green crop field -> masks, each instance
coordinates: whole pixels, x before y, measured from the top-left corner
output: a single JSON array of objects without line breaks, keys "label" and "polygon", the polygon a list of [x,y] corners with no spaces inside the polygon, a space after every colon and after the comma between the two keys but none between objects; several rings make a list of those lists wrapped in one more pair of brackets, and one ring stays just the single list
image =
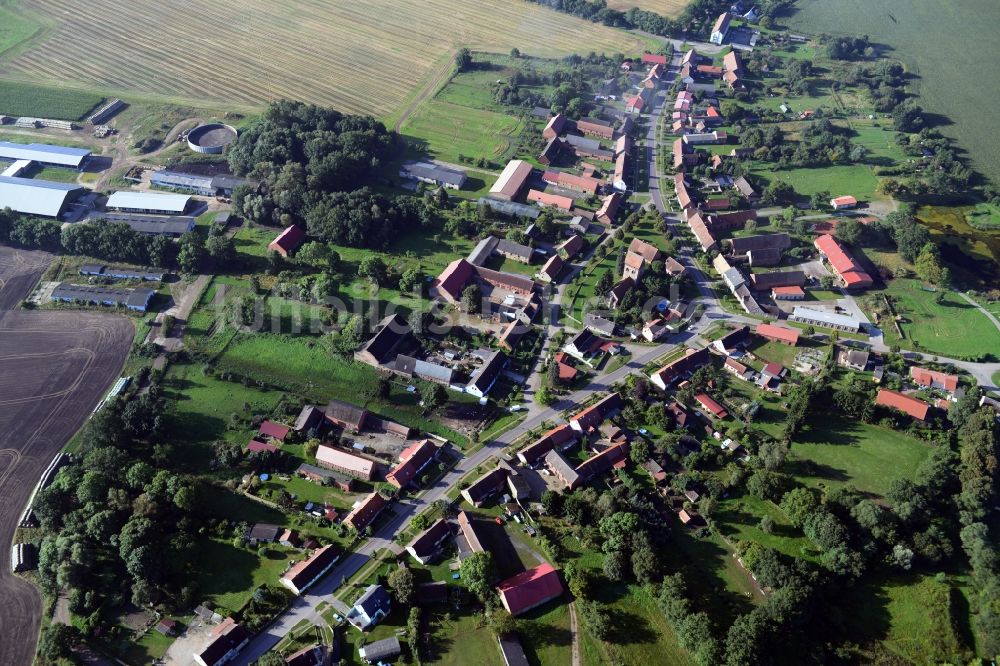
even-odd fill
[{"label": "green crop field", "polygon": [[850,483],[863,492],[883,494],[895,478],[912,478],[917,468],[930,451],[929,446],[901,432],[853,420],[844,419],[827,414],[811,420],[807,431],[801,434],[792,445],[789,457],[792,472],[802,483],[812,486],[841,486]]},{"label": "green crop field", "polygon": [[[105,97],[94,93],[63,89],[9,81],[0,81],[0,113],[15,116],[28,116],[70,120],[79,120],[87,116]],[[0,20],[4,15],[0,14]]]},{"label": "green crop field", "polygon": [[[986,354],[997,354],[1000,349],[1000,332],[990,320],[972,305],[950,291],[945,294],[941,302],[937,302],[937,293],[923,289],[921,281],[909,279],[896,279],[891,281],[885,293],[889,295],[896,311],[903,319],[900,325],[907,338],[919,344],[921,349],[954,358],[976,358]],[[885,326],[888,330],[887,341],[892,334],[891,326]]]},{"label": "green crop field", "polygon": [[[993,178],[1000,178],[1000,135],[996,132],[994,116],[981,110],[995,108],[1000,101],[1000,74],[993,68],[984,68],[981,63],[995,52],[996,38],[995,27],[1000,18],[1000,5],[993,0],[862,0],[799,0],[796,4],[797,10],[786,22],[792,29],[812,33],[869,35],[872,41],[889,46],[888,56],[900,59],[917,78],[913,84],[924,110],[947,118],[940,128],[943,133],[958,140],[977,167]],[[934,40],[930,48],[928,39]]]},{"label": "green crop field", "polygon": [[[35,25],[46,25],[45,35],[12,50],[2,69],[5,79],[94,90],[120,96],[177,101],[198,106],[258,107],[273,99],[286,98],[329,105],[344,111],[389,117],[415,101],[415,95],[450,65],[450,54],[461,47],[507,53],[513,46],[528,54],[557,57],[578,52],[637,52],[647,40],[529,3],[513,3],[502,0],[433,0],[403,3],[393,0],[311,2],[307,0],[251,2],[247,0],[195,0],[183,3],[123,3],[112,0],[95,0],[84,7],[72,0],[22,0],[11,8]],[[6,39],[24,39],[31,35],[24,26]],[[134,39],[134,35],[155,35],[156,39]]]},{"label": "green crop field", "polygon": [[463,106],[434,99],[423,104],[407,121],[401,128],[401,133],[409,139],[425,145],[429,155],[435,158],[457,163],[460,155],[485,158],[498,162],[509,156],[512,141],[523,129],[523,121],[511,115]]}]

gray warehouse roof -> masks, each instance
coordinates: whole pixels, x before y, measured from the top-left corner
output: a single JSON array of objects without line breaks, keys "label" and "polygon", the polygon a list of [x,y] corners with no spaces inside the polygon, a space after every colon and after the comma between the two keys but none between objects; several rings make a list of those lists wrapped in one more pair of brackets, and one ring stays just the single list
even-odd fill
[{"label": "gray warehouse roof", "polygon": [[24,144],[0,141],[0,159],[21,160],[27,160],[78,168],[84,160],[91,155],[91,151],[87,149],[66,147],[35,143],[29,144]]},{"label": "gray warehouse roof", "polygon": [[188,187],[200,189],[211,189],[213,178],[210,176],[206,176],[168,171],[159,171],[153,173],[150,180],[152,184],[163,185],[173,187]]},{"label": "gray warehouse roof", "polygon": [[804,319],[840,326],[856,329],[860,329],[862,324],[860,320],[851,317],[831,312],[798,306],[793,309],[792,319]]},{"label": "gray warehouse roof", "polygon": [[190,196],[181,194],[172,194],[143,192],[119,191],[112,194],[107,201],[107,207],[121,209],[169,211],[179,213],[183,213],[190,201]]},{"label": "gray warehouse roof", "polygon": [[78,301],[110,305],[123,305],[144,310],[155,293],[152,289],[147,288],[127,289],[121,289],[61,283],[52,291],[51,298],[55,300],[61,300]]},{"label": "gray warehouse roof", "polygon": [[192,231],[195,227],[195,218],[188,216],[166,217],[160,217],[148,215],[140,215],[107,213],[101,216],[110,222],[121,222],[127,224],[134,230],[141,233],[154,234],[166,234],[177,235]]},{"label": "gray warehouse roof", "polygon": [[534,219],[538,217],[541,211],[535,206],[508,201],[504,201],[487,197],[481,197],[478,201],[479,206],[486,206],[498,213],[511,216],[518,216],[527,217]]},{"label": "gray warehouse roof", "polygon": [[425,178],[437,182],[455,186],[460,188],[464,183],[466,179],[465,172],[440,166],[435,164],[423,162],[403,164],[402,170],[417,178]]},{"label": "gray warehouse roof", "polygon": [[0,176],[0,209],[9,207],[16,212],[27,214],[54,217],[58,216],[71,193],[84,189],[78,185],[70,183],[62,183],[16,177],[10,177]]}]

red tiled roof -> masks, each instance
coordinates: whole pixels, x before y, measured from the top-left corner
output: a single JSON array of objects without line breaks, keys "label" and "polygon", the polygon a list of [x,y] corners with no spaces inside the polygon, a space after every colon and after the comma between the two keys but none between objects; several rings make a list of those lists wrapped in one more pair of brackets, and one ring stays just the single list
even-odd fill
[{"label": "red tiled roof", "polygon": [[607,396],[593,405],[582,410],[569,420],[577,422],[581,430],[587,431],[590,427],[595,427],[604,421],[611,412],[621,409],[622,405],[622,400],[620,394],[616,392]]},{"label": "red tiled roof", "polygon": [[344,519],[344,523],[349,525],[360,531],[369,525],[387,504],[387,501],[377,492],[375,492],[362,500]]},{"label": "red tiled roof", "polygon": [[853,205],[857,205],[858,201],[854,196],[844,195],[833,198],[831,202],[834,206]]},{"label": "red tiled roof", "polygon": [[788,342],[794,345],[798,343],[799,331],[792,329],[765,323],[757,324],[755,332],[763,337]]},{"label": "red tiled roof", "polygon": [[278,451],[278,448],[272,444],[258,441],[260,440],[252,439],[248,442],[247,449],[250,453],[265,452],[273,453]]},{"label": "red tiled roof", "polygon": [[450,263],[433,283],[432,286],[447,293],[452,299],[457,300],[461,297],[462,291],[475,272],[475,268],[467,261],[463,257]]},{"label": "red tiled roof", "polygon": [[772,290],[776,295],[795,296],[804,296],[805,292],[800,286],[779,286],[772,289]]},{"label": "red tiled roof", "polygon": [[268,247],[272,249],[276,248],[280,248],[286,253],[293,252],[302,242],[306,236],[305,231],[300,227],[293,224],[288,227],[271,242]]},{"label": "red tiled roof", "polygon": [[582,190],[591,193],[595,193],[602,183],[599,179],[587,176],[580,176],[556,170],[546,170],[543,174],[543,181],[553,184],[564,185]]},{"label": "red tiled roof", "polygon": [[934,386],[938,386],[949,392],[954,392],[958,387],[958,376],[915,366],[911,366],[910,371],[910,376],[916,381],[918,385],[926,387]]},{"label": "red tiled roof", "polygon": [[653,262],[660,258],[661,252],[657,247],[649,243],[638,238],[633,238],[629,245],[628,252],[638,255],[646,262]]},{"label": "red tiled roof", "polygon": [[557,361],[558,377],[560,381],[572,381],[577,376],[578,372],[576,368],[565,363]]},{"label": "red tiled roof", "polygon": [[728,411],[706,393],[701,393],[695,396],[695,400],[705,409],[711,412],[716,418],[724,418],[728,416]]},{"label": "red tiled roof", "polygon": [[814,240],[814,245],[827,259],[831,266],[845,282],[849,286],[861,286],[873,284],[871,278],[842,247],[835,237],[825,233]]},{"label": "red tiled roof", "polygon": [[774,362],[768,362],[761,371],[764,373],[769,374],[776,377],[780,376],[785,369],[781,364]]},{"label": "red tiled roof", "polygon": [[283,441],[287,436],[291,429],[287,426],[273,422],[269,420],[265,420],[259,427],[259,434],[268,436]]},{"label": "red tiled roof", "polygon": [[567,211],[572,210],[575,201],[570,197],[552,194],[533,189],[530,189],[526,201],[539,203],[543,205],[550,205]]},{"label": "red tiled roof", "polygon": [[564,589],[558,573],[551,564],[545,563],[515,575],[502,581],[497,587],[503,604],[512,615],[516,616],[523,613],[563,594]]},{"label": "red tiled roof", "polygon": [[930,405],[918,399],[887,389],[879,389],[875,404],[892,408],[903,412],[920,421],[925,421],[927,417]]},{"label": "red tiled roof", "polygon": [[434,457],[437,451],[436,445],[430,440],[425,439],[413,444],[401,453],[402,462],[386,475],[386,481],[397,488],[402,488],[409,484],[416,476],[419,470]]},{"label": "red tiled roof", "polygon": [[595,215],[599,219],[606,216],[612,224],[613,223],[622,200],[622,196],[617,192],[604,198],[601,206]]},{"label": "red tiled roof", "polygon": [[649,53],[643,53],[641,60],[642,63],[647,64],[654,64],[665,65],[668,63],[668,59],[666,55],[653,54]]},{"label": "red tiled roof", "polygon": [[553,254],[542,267],[541,272],[553,280],[558,276],[564,265],[563,259],[557,254]]}]

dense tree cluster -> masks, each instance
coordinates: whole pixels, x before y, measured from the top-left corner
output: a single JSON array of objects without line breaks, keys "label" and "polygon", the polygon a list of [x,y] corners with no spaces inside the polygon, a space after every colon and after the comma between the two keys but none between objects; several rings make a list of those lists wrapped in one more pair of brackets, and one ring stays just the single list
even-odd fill
[{"label": "dense tree cluster", "polygon": [[408,197],[390,198],[363,187],[374,182],[386,161],[398,148],[397,136],[372,117],[345,115],[333,110],[297,102],[281,101],[272,104],[259,121],[243,132],[230,149],[228,160],[233,172],[261,180],[260,194],[243,189],[234,194],[234,208],[250,222],[284,225],[304,221],[310,234],[327,241],[362,247],[384,247],[401,229],[423,222],[418,201]]},{"label": "dense tree cluster", "polygon": [[[624,12],[608,8],[606,0],[530,0],[533,2],[598,23],[614,27],[640,30],[664,37],[673,36],[683,33],[699,33],[708,29],[720,13],[729,9],[731,2],[727,0],[696,0],[688,4],[677,18],[668,18],[657,13],[634,7]],[[763,0],[756,3],[764,23],[776,16],[790,4],[790,0]]]},{"label": "dense tree cluster", "polygon": [[92,626],[98,621],[97,613],[107,602],[113,607],[128,601],[143,606],[168,599],[177,607],[185,607],[195,601],[190,572],[196,547],[193,536],[204,523],[199,486],[179,475],[153,466],[169,455],[168,447],[149,444],[160,430],[161,396],[156,384],[147,393],[111,402],[84,429],[77,462],[61,470],[53,484],[38,494],[34,510],[46,535],[40,547],[38,574],[41,587],[47,594],[68,593],[70,610]]}]

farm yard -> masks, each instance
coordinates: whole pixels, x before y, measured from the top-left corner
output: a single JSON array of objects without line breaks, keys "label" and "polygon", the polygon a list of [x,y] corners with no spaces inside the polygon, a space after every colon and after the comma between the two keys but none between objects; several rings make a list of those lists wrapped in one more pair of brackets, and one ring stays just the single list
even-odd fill
[{"label": "farm yard", "polygon": [[[981,63],[990,56],[976,45],[995,44],[994,23],[980,18],[996,9],[993,0],[911,0],[902,6],[894,0],[845,0],[835,3],[818,0],[800,0],[792,17],[784,20],[791,29],[810,33],[851,34],[859,25],[848,17],[864,16],[864,31],[873,41],[888,47],[887,54],[904,62],[908,70],[918,77],[909,84],[915,88],[924,109],[939,116],[940,132],[955,139],[967,150],[974,165],[993,178],[1000,176],[1000,139],[995,131],[994,117],[977,110],[996,107],[1000,81],[995,70],[984,70]],[[933,28],[934,48],[927,48],[928,28]]]},{"label": "farm yard", "polygon": [[[104,0],[84,5],[73,0],[26,0],[17,9],[21,16],[71,17],[45,33],[44,40],[16,49],[4,68],[8,78],[63,87],[98,89],[108,94],[137,96],[160,101],[177,100],[199,106],[221,102],[245,108],[259,107],[269,100],[288,98],[329,105],[346,112],[389,116],[410,102],[417,88],[446,62],[447,54],[460,46],[505,52],[515,46],[532,55],[561,56],[577,51],[582,42],[595,51],[614,52],[642,50],[642,39],[531,4],[489,0],[473,3],[444,0],[402,5],[391,0],[356,3],[339,0],[321,5],[300,0],[282,3],[252,3],[241,0],[177,4],[121,3]],[[157,34],[157,49],[148,49],[146,41],[125,38],[137,34]]]}]

